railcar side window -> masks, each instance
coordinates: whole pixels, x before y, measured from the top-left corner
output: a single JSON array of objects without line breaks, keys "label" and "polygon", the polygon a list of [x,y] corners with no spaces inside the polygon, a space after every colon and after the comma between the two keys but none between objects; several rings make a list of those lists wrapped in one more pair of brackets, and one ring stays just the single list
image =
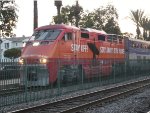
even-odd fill
[{"label": "railcar side window", "polygon": [[116,42],[117,44],[117,35],[108,35],[107,41],[110,42]]},{"label": "railcar side window", "polygon": [[105,36],[103,35],[98,35],[98,40],[105,41]]},{"label": "railcar side window", "polygon": [[116,42],[117,44],[117,37],[115,35],[113,38],[113,42]]},{"label": "railcar side window", "polygon": [[113,41],[113,37],[112,36],[108,36],[107,40],[108,42],[112,42]]},{"label": "railcar side window", "polygon": [[89,38],[89,34],[87,33],[81,33],[81,38]]}]

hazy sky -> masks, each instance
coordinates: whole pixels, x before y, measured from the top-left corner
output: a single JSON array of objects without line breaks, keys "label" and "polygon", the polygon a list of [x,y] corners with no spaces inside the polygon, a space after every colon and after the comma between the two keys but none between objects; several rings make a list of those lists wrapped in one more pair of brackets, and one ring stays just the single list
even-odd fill
[{"label": "hazy sky", "polygon": [[[119,24],[121,28],[122,32],[130,32],[135,34],[135,27],[132,21],[128,18],[126,17],[129,17],[130,10],[133,10],[140,9],[144,10],[146,15],[149,16],[150,14],[150,9],[149,11],[150,4],[150,0],[79,0],[79,4],[83,7],[84,10],[88,10],[91,11],[101,6],[105,6],[109,3],[110,3],[116,7],[119,15]],[[32,35],[33,29],[33,0],[16,0],[16,5],[17,3],[19,11],[18,13],[18,17],[19,15],[17,26],[15,32],[17,36],[21,36],[23,35],[28,36]],[[56,15],[57,13],[56,7],[54,5],[54,0],[37,0],[38,2],[38,26],[41,26],[49,24],[52,20],[52,16]],[[75,4],[75,1],[77,0],[62,0],[62,2],[63,6]]]}]

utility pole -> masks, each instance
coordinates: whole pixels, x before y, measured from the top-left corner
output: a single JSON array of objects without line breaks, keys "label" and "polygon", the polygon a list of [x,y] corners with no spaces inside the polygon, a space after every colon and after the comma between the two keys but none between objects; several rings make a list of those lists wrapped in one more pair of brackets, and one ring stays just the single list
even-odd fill
[{"label": "utility pole", "polygon": [[1,48],[2,38],[1,40],[2,34],[2,25],[1,27],[2,21],[2,13],[1,15],[2,9],[2,8],[1,4],[2,6],[1,2],[3,1],[0,1],[0,58],[1,60],[1,55],[2,53]]},{"label": "utility pole", "polygon": [[33,30],[37,28],[38,26],[38,11],[37,4],[37,0],[34,0],[34,16],[33,25],[34,23],[33,27],[34,25]]},{"label": "utility pole", "polygon": [[1,39],[2,33],[2,24],[1,26],[2,22],[2,12],[1,14],[2,10],[2,6],[1,5],[2,5],[2,1],[0,1],[0,39]]}]

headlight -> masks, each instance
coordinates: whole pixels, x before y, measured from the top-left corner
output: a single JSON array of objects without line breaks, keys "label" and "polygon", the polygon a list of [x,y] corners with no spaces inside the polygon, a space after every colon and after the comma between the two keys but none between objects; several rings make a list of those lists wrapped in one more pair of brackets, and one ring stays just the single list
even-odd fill
[{"label": "headlight", "polygon": [[19,64],[24,64],[24,59],[22,58],[19,59]]},{"label": "headlight", "polygon": [[40,63],[45,64],[48,62],[47,58],[41,58],[40,61]]}]

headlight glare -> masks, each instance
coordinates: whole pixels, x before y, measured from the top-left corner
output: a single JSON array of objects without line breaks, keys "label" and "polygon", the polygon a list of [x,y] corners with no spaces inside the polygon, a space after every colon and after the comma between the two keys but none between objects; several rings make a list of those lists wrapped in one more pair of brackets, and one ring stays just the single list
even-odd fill
[{"label": "headlight glare", "polygon": [[41,58],[40,61],[40,63],[45,64],[46,64],[48,60],[46,59],[48,58]]},{"label": "headlight glare", "polygon": [[24,59],[22,58],[19,59],[19,64],[24,64]]}]

